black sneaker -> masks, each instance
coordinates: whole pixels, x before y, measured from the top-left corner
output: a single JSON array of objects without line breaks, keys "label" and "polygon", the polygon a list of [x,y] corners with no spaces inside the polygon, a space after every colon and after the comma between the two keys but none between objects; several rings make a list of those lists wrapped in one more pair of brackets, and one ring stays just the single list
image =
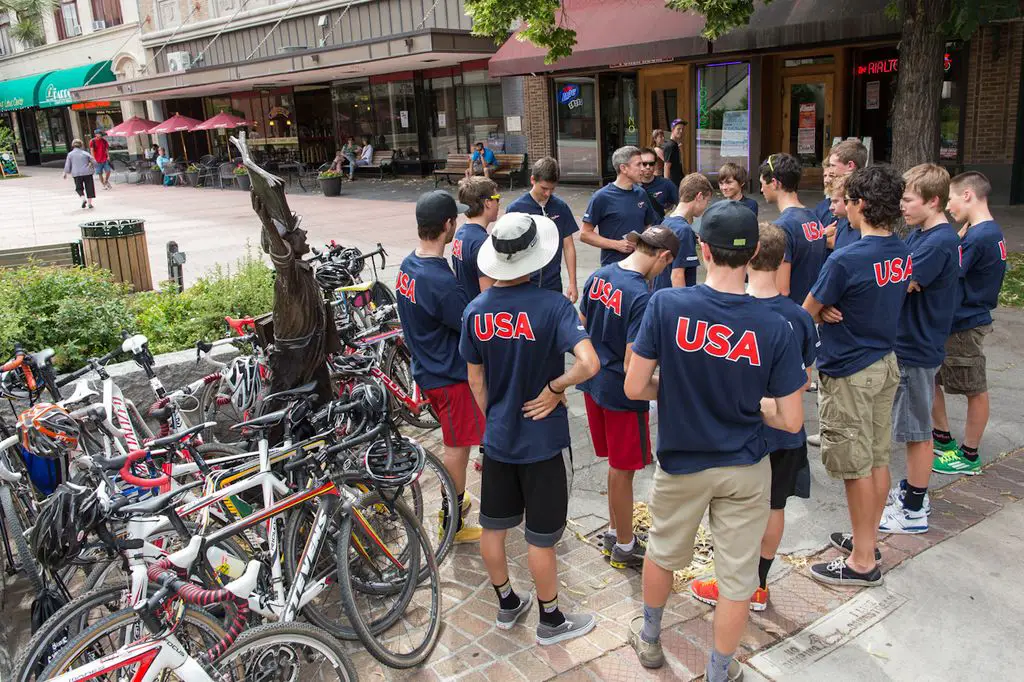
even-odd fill
[{"label": "black sneaker", "polygon": [[[853,541],[852,534],[838,532],[830,534],[830,544],[848,556],[853,553]],[[880,550],[876,547],[874,555],[876,561],[881,561],[881,555]]]},{"label": "black sneaker", "polygon": [[810,574],[813,579],[826,584],[842,586],[862,586],[869,587],[882,585],[884,581],[882,574],[877,564],[868,572],[864,573],[858,572],[847,565],[845,558],[837,558],[829,562],[812,565],[810,569]]}]

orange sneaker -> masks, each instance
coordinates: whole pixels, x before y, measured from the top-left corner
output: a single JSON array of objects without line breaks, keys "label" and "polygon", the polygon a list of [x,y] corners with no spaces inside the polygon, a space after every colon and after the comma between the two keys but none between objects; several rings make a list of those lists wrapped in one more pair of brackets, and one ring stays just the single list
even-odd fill
[{"label": "orange sneaker", "polygon": [[[691,582],[690,587],[691,595],[699,601],[714,606],[717,604],[719,593],[717,581],[714,577],[707,579],[696,579]],[[759,612],[765,610],[768,602],[769,594],[767,589],[758,587],[752,596],[750,602],[750,610]]]}]

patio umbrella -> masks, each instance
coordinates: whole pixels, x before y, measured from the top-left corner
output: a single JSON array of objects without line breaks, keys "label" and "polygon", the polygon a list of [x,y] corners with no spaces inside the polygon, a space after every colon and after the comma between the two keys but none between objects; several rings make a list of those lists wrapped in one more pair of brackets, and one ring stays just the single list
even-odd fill
[{"label": "patio umbrella", "polygon": [[107,136],[129,137],[142,134],[147,134],[149,130],[159,123],[136,116],[132,117],[113,127],[106,132]]},{"label": "patio umbrella", "polygon": [[185,155],[186,162],[189,162],[187,151],[187,147],[185,147],[183,132],[195,130],[197,126],[201,124],[199,120],[177,114],[152,128],[147,132],[150,134],[169,134],[175,132],[181,133],[181,139]]},{"label": "patio umbrella", "polygon": [[[196,130],[203,130],[210,131],[220,129],[234,129],[240,127],[248,127],[251,122],[223,111],[213,117],[203,122],[196,127]],[[230,143],[228,143],[227,148],[229,159],[231,155]]]}]

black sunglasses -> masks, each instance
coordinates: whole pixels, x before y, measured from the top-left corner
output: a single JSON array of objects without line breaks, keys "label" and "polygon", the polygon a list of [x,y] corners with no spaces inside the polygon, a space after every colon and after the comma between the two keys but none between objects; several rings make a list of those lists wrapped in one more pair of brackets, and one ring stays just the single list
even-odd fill
[{"label": "black sunglasses", "polygon": [[656,166],[656,162],[647,162],[645,161],[640,164],[644,167],[652,167]]}]

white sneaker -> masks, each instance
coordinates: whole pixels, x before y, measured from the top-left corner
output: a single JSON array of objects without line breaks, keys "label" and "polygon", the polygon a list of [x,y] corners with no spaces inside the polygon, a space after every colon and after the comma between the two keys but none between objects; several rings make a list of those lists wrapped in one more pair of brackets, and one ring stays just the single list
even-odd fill
[{"label": "white sneaker", "polygon": [[811,434],[806,437],[807,444],[816,447],[820,447],[821,442],[821,438],[820,434]]},{"label": "white sneaker", "polygon": [[[893,506],[898,502],[901,508],[907,491],[898,485],[890,490],[887,497],[886,506]],[[926,515],[930,515],[931,511],[930,504],[930,499],[928,493],[926,493],[924,499],[921,511],[923,511]]]},{"label": "white sneaker", "polygon": [[886,506],[879,527],[879,531],[884,533],[905,534],[919,534],[928,532],[928,515],[923,511],[910,511],[903,508],[901,504]]}]

